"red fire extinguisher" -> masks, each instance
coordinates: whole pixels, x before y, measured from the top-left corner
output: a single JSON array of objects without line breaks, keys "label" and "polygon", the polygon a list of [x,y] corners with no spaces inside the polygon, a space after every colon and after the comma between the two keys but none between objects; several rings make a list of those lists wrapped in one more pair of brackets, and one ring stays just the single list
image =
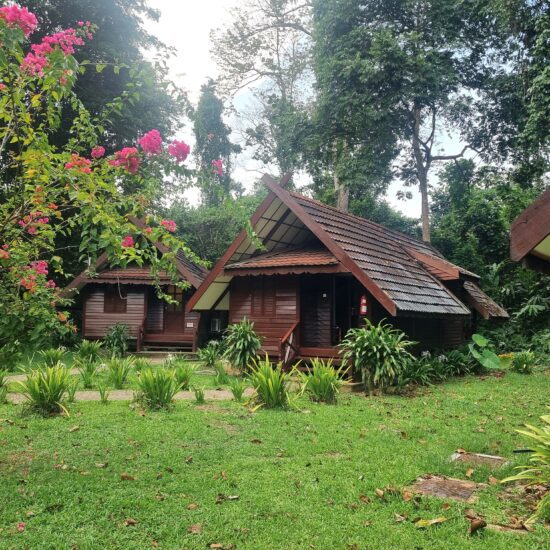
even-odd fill
[{"label": "red fire extinguisher", "polygon": [[367,304],[367,297],[366,295],[362,295],[360,299],[360,315],[366,315],[368,311]]}]

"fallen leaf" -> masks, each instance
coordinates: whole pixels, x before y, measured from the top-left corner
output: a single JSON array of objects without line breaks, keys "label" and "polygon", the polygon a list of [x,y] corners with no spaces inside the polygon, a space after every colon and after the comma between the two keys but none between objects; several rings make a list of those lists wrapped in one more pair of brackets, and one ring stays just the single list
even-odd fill
[{"label": "fallen leaf", "polygon": [[409,501],[413,498],[413,494],[409,491],[404,491],[403,494],[403,500],[407,502],[408,501]]},{"label": "fallen leaf", "polygon": [[470,528],[469,532],[471,536],[473,534],[475,533],[479,530],[485,528],[487,525],[486,521],[480,518],[475,518],[477,519],[473,519],[470,523]]},{"label": "fallen leaf", "polygon": [[74,432],[79,431],[80,427],[81,426],[76,425],[72,427],[69,430],[69,432],[73,433]]},{"label": "fallen leaf", "polygon": [[199,508],[199,505],[196,503],[190,503],[187,507],[188,510],[193,510]]},{"label": "fallen leaf", "polygon": [[227,500],[228,501],[234,501],[239,500],[239,496],[237,495],[226,495],[219,493],[216,499],[216,504],[220,504]]},{"label": "fallen leaf", "polygon": [[208,547],[212,549],[225,550],[233,550],[235,547],[235,545],[231,543],[232,544],[230,544],[211,543]]},{"label": "fallen leaf", "polygon": [[360,495],[359,499],[364,503],[366,504],[371,502],[371,499],[366,495]]},{"label": "fallen leaf", "polygon": [[202,531],[202,524],[191,524],[188,529],[188,533],[193,534],[200,534]]},{"label": "fallen leaf", "polygon": [[382,499],[384,498],[384,491],[380,489],[376,488],[378,489],[375,489],[375,492],[378,497]]},{"label": "fallen leaf", "polygon": [[442,505],[442,509],[445,510],[446,510],[450,509],[451,505],[449,503],[445,503]]},{"label": "fallen leaf", "polygon": [[464,512],[464,515],[467,519],[472,520],[477,519],[478,517],[478,516],[474,510],[470,509],[466,509]]},{"label": "fallen leaf", "polygon": [[134,526],[138,523],[137,520],[136,520],[132,518],[126,518],[128,519],[124,520],[124,525],[128,527],[129,526]]},{"label": "fallen leaf", "polygon": [[457,453],[462,454],[466,453],[466,450],[462,448],[458,448],[456,451]]},{"label": "fallen leaf", "polygon": [[466,472],[466,474],[465,472],[466,477],[470,478],[474,472],[474,469],[473,468],[469,468]]},{"label": "fallen leaf", "polygon": [[151,545],[156,548],[157,547],[159,546],[159,543],[155,540],[154,539],[151,541]]},{"label": "fallen leaf", "polygon": [[250,442],[254,444],[262,444],[262,440],[255,438],[256,439],[252,439]]},{"label": "fallen leaf", "polygon": [[131,475],[126,472],[124,472],[120,474],[121,481],[122,480],[127,481],[131,481],[135,480],[135,477]]},{"label": "fallen leaf", "polygon": [[489,476],[488,480],[491,485],[495,485],[499,484],[499,480],[493,476]]},{"label": "fallen leaf", "polygon": [[225,482],[228,479],[226,474],[223,470],[221,473],[222,480],[223,479]]},{"label": "fallen leaf", "polygon": [[442,523],[448,520],[448,518],[444,517],[436,517],[438,518],[430,519],[423,519],[417,520],[414,525],[418,528],[425,528],[434,525]]},{"label": "fallen leaf", "polygon": [[165,499],[165,495],[161,493],[157,493],[155,496],[156,499],[160,501],[164,501]]},{"label": "fallen leaf", "polygon": [[407,517],[404,515],[400,515],[402,514],[395,513],[394,516],[397,523],[403,522],[407,520]]},{"label": "fallen leaf", "polygon": [[193,462],[193,458],[192,456],[188,456],[185,460],[185,461],[187,464],[191,464]]},{"label": "fallen leaf", "polygon": [[95,464],[96,468],[98,468],[102,469],[107,467],[108,465],[108,463],[97,463]]},{"label": "fallen leaf", "polygon": [[35,512],[31,511],[27,511],[26,514],[27,517],[34,517],[36,515]]}]

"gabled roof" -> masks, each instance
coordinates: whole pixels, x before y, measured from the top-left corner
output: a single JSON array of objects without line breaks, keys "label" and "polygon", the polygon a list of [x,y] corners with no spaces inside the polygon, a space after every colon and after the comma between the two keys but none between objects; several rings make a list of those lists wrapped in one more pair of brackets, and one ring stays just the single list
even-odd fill
[{"label": "gabled roof", "polygon": [[442,282],[462,279],[477,280],[478,276],[449,262],[430,244],[392,230],[371,221],[343,212],[312,199],[287,191],[284,187],[289,176],[279,185],[267,174],[262,179],[270,192],[251,219],[252,228],[267,250],[261,250],[243,230],[206,278],[188,304],[189,309],[210,309],[219,305],[226,295],[235,270],[249,268],[260,269],[279,261],[283,262],[298,261],[303,263],[311,250],[324,249],[323,258],[337,262],[341,271],[348,271],[370,292],[391,315],[470,315],[470,311]]},{"label": "gabled roof", "polygon": [[511,242],[510,246],[511,258],[516,261],[523,261],[530,267],[550,274],[550,186],[543,194],[520,214],[513,222],[511,228]]},{"label": "gabled roof", "polygon": [[[107,283],[112,280],[114,284],[119,281],[130,284],[150,284],[154,279],[148,267],[129,266],[125,268],[120,267],[110,268],[107,254],[103,253],[96,260],[92,269],[86,269],[77,276],[64,288],[63,293],[67,294],[79,290],[87,284],[97,282]],[[180,249],[175,256],[176,268],[181,277],[192,285],[195,289],[199,287],[206,277],[207,271],[187,258]],[[161,254],[169,253],[169,248],[161,242],[153,241],[154,245]],[[143,229],[147,225],[141,220],[132,216],[129,220],[138,228]],[[162,284],[167,282],[167,274],[161,272],[159,276]],[[95,272],[97,277],[90,277],[89,271]]]},{"label": "gabled roof", "polygon": [[340,262],[327,250],[319,247],[312,248],[293,248],[261,254],[241,261],[226,265],[224,270],[256,269],[277,267],[306,266],[317,266],[336,265]]}]

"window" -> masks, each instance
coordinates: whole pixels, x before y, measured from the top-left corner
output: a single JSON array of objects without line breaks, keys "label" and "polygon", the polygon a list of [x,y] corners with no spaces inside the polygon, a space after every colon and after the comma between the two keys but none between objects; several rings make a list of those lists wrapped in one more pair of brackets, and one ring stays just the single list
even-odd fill
[{"label": "window", "polygon": [[210,331],[213,332],[217,333],[221,332],[221,319],[216,317],[211,319],[210,327]]},{"label": "window", "polygon": [[127,309],[127,293],[125,288],[118,285],[104,285],[104,313],[126,313]]},{"label": "window", "polygon": [[167,303],[165,309],[168,312],[183,312],[183,290],[175,286],[168,286],[166,293],[169,295],[171,299],[176,301],[178,303]]}]

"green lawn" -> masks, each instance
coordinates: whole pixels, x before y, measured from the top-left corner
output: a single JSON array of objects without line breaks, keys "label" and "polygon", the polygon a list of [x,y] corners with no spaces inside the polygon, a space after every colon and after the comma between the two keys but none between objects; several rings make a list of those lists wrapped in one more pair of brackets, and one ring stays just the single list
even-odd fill
[{"label": "green lawn", "polygon": [[[465,478],[468,466],[449,462],[449,457],[459,446],[470,451],[497,454],[517,460],[511,452],[526,443],[513,429],[525,422],[536,422],[548,401],[549,375],[540,374],[529,376],[507,374],[503,379],[470,377],[421,391],[416,397],[365,398],[359,395],[343,395],[337,406],[314,405],[303,399],[301,412],[258,410],[255,414],[232,402],[201,405],[179,401],[172,412],[142,413],[125,403],[78,403],[70,406],[71,417],[42,418],[22,415],[22,406],[2,405],[0,413],[0,548],[59,549],[182,549],[205,549],[214,544],[241,549],[388,549],[541,548],[550,543],[550,533],[541,526],[526,536],[488,532],[470,538],[464,510],[471,507],[491,523],[507,523],[509,514],[527,514],[522,504],[507,497],[502,486],[488,485],[473,505],[422,497],[417,503],[386,491],[384,501],[374,491],[392,486],[401,489],[426,472]],[[495,472],[476,467],[471,479],[486,483],[490,474],[500,478],[512,472],[512,465]],[[449,518],[445,523],[418,530],[412,520],[440,517]],[[25,531],[17,532],[18,522],[26,522]],[[408,518],[397,523],[396,514]],[[120,479],[124,472],[134,479]]]}]

